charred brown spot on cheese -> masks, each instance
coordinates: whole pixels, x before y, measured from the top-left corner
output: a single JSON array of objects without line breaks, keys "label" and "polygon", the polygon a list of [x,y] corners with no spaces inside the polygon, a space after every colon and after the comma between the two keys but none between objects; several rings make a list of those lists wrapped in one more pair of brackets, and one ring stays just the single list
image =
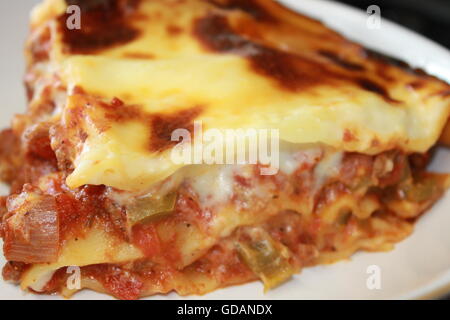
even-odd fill
[{"label": "charred brown spot on cheese", "polygon": [[343,140],[346,142],[350,142],[358,140],[357,139],[356,137],[352,131],[348,129],[345,129],[344,132],[343,136]]},{"label": "charred brown spot on cheese", "polygon": [[[262,48],[260,54],[254,55],[250,60],[255,71],[265,76],[273,78],[285,88],[295,91],[308,86],[317,84],[323,82],[311,74],[309,71],[314,71],[314,66],[312,66],[307,62],[297,59],[293,56],[273,49],[266,48]],[[316,66],[319,73],[324,71],[321,66]]]},{"label": "charred brown spot on cheese", "polygon": [[129,59],[136,59],[147,60],[151,60],[155,59],[155,56],[149,53],[133,52],[128,52],[123,54],[123,57]]},{"label": "charred brown spot on cheese", "polygon": [[387,55],[371,49],[363,49],[362,54],[363,58],[368,58],[378,62],[381,67],[384,65],[388,67],[391,66],[395,66],[414,75],[424,77],[432,77],[426,73],[423,69],[413,67],[407,63],[401,60]]},{"label": "charred brown spot on cheese", "polygon": [[75,86],[72,91],[73,94],[82,95],[86,94],[86,93],[83,88],[79,86]]},{"label": "charred brown spot on cheese", "polygon": [[361,65],[350,61],[348,61],[341,57],[337,54],[333,52],[326,50],[319,50],[318,53],[340,67],[350,71],[363,71],[365,70],[364,66]]},{"label": "charred brown spot on cheese", "polygon": [[176,25],[168,25],[166,29],[167,33],[171,36],[176,36],[182,33],[183,31],[184,30],[180,27]]},{"label": "charred brown spot on cheese", "polygon": [[99,104],[105,111],[105,118],[112,121],[119,122],[125,122],[134,120],[145,119],[145,115],[138,106],[132,105],[126,105],[123,101],[118,98],[113,98],[111,102],[109,103],[100,102]]},{"label": "charred brown spot on cheese", "polygon": [[72,54],[89,54],[98,52],[118,45],[122,45],[135,39],[139,35],[139,31],[131,25],[133,14],[139,4],[139,0],[96,0],[92,1],[80,0],[67,0],[68,5],[78,5],[81,9],[81,19],[82,17],[81,29],[68,29],[67,22],[70,16],[67,12],[59,17],[59,28],[62,35],[64,45],[64,52]]},{"label": "charred brown spot on cheese", "polygon": [[440,96],[445,98],[450,96],[450,90],[444,90],[442,91],[438,91],[440,92],[436,93],[436,96]]},{"label": "charred brown spot on cheese", "polygon": [[99,102],[99,106],[105,110],[105,118],[110,121],[119,122],[128,122],[133,121],[142,123],[150,129],[150,134],[149,149],[153,152],[160,152],[165,150],[176,144],[176,141],[171,141],[172,132],[178,129],[185,129],[192,133],[193,129],[193,122],[201,113],[203,109],[201,106],[197,106],[172,113],[167,114],[161,113],[149,113],[142,110],[139,106],[133,105],[128,105],[118,98],[114,98],[110,103]]},{"label": "charred brown spot on cheese", "polygon": [[205,47],[213,51],[228,53],[245,54],[244,50],[248,45],[248,49],[260,49],[257,44],[255,44],[236,33],[232,30],[226,18],[218,15],[208,15],[195,21],[194,30],[194,34],[201,42]]},{"label": "charred brown spot on cheese", "polygon": [[426,85],[426,83],[422,81],[416,80],[418,81],[413,81],[409,83],[408,82],[408,87],[409,87],[415,90],[419,90],[425,87]]},{"label": "charred brown spot on cheese", "polygon": [[244,12],[248,14],[254,18],[260,21],[269,22],[274,22],[278,19],[262,5],[261,6],[261,1],[257,0],[209,0],[209,2],[223,9],[230,10],[239,10]]},{"label": "charred brown spot on cheese", "polygon": [[399,101],[392,98],[389,94],[388,90],[382,87],[382,85],[375,82],[369,79],[364,78],[360,78],[355,80],[358,85],[363,89],[367,91],[369,91],[381,96],[383,99],[390,103],[399,103]]},{"label": "charred brown spot on cheese", "polygon": [[155,114],[151,115],[151,127],[150,150],[153,151],[160,152],[178,143],[178,142],[170,140],[173,132],[178,129],[185,129],[192,133],[193,129],[193,121],[202,113],[202,107],[198,106],[191,109],[184,110],[171,114]]},{"label": "charred brown spot on cheese", "polygon": [[297,91],[312,86],[318,85],[337,78],[337,75],[325,68],[325,66],[310,59],[262,45],[245,38],[233,30],[225,17],[218,15],[210,14],[195,21],[194,28],[194,34],[205,47],[212,51],[238,55],[248,59],[253,70],[259,74],[277,81],[284,88],[293,91]]}]

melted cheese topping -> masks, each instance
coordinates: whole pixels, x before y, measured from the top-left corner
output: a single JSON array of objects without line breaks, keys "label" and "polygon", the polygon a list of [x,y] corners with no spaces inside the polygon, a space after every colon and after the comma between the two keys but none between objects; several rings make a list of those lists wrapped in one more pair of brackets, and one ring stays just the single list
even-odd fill
[{"label": "melted cheese topping", "polygon": [[234,192],[233,187],[235,175],[239,168],[232,166],[217,166],[215,169],[207,170],[205,174],[192,178],[191,183],[192,188],[199,196],[200,203],[205,209],[221,203],[227,203],[231,198]]},{"label": "melted cheese topping", "polygon": [[[450,86],[431,77],[421,76],[361,55],[361,47],[344,39],[317,22],[272,5],[270,1],[253,1],[282,22],[275,24],[254,17],[244,10],[225,10],[205,1],[141,1],[136,15],[130,17],[129,25],[140,32],[138,36],[124,43],[80,54],[68,53],[63,33],[57,26],[56,16],[63,13],[62,0],[48,0],[34,11],[32,26],[38,28],[49,23],[53,29],[53,43],[51,56],[55,69],[68,89],[69,94],[66,106],[54,119],[61,119],[77,151],[70,157],[75,169],[67,180],[68,187],[74,188],[87,184],[101,184],[131,191],[145,190],[155,183],[169,176],[182,167],[170,161],[170,150],[156,151],[148,148],[149,142],[155,138],[154,123],[149,125],[138,118],[125,121],[105,120],[105,111],[86,102],[82,106],[73,88],[80,88],[88,95],[108,102],[117,97],[128,106],[135,106],[144,115],[174,116],[181,111],[199,107],[201,111],[194,119],[202,121],[205,128],[230,129],[279,129],[281,140],[295,144],[324,144],[340,150],[372,154],[395,148],[403,149],[408,152],[424,152],[436,143],[450,112],[449,96],[438,94],[448,91]],[[238,35],[233,38],[228,29],[208,37],[213,28],[201,29],[198,22],[215,15],[226,18],[230,28]],[[301,89],[296,89],[286,82],[292,80],[300,81],[302,74],[289,73],[283,59],[294,59],[296,63],[307,63]],[[329,35],[330,41],[327,48],[317,47],[318,35]],[[326,49],[336,53],[331,62],[316,53]],[[255,67],[264,54],[274,58],[263,63],[262,70]],[[87,133],[87,138],[82,140],[73,134],[81,128]],[[229,43],[213,43],[221,37],[230,37]],[[421,88],[416,90],[411,87],[412,82],[422,82]],[[85,110],[82,118],[76,116],[79,107]],[[320,79],[314,69],[325,70]],[[384,77],[375,71],[383,66]],[[248,34],[243,25],[256,32]],[[303,28],[309,29],[310,33],[300,32]],[[69,128],[69,123],[76,123],[75,128]],[[205,44],[205,38],[214,42]]]}]

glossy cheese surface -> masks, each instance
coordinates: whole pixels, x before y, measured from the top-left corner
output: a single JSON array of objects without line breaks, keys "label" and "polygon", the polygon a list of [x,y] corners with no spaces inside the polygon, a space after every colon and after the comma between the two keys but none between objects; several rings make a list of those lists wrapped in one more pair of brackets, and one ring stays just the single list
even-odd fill
[{"label": "glossy cheese surface", "polygon": [[67,4],[61,0],[47,0],[33,12],[32,29],[49,28],[51,32],[51,50],[48,71],[57,75],[67,90],[67,99],[54,115],[70,144],[70,158],[74,169],[67,182],[71,189],[86,184],[102,184],[124,190],[136,191],[143,190],[174,173],[182,166],[171,161],[170,156],[174,143],[170,141],[170,134],[178,128],[192,129],[194,121],[202,121],[204,129],[278,129],[282,141],[297,144],[324,144],[339,150],[373,154],[392,149],[401,149],[407,152],[424,152],[436,143],[450,113],[450,86],[419,71],[370,51],[345,39],[319,22],[293,12],[270,0],[213,0],[74,1],[81,9],[81,30],[68,30],[66,24],[71,14],[65,14]]}]

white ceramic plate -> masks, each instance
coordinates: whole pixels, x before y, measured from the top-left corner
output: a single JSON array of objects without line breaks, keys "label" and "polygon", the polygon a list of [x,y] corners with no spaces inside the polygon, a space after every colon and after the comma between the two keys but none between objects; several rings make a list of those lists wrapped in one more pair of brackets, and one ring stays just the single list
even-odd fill
[{"label": "white ceramic plate", "polygon": [[[217,291],[202,297],[190,297],[194,299],[361,299],[400,299],[436,297],[450,289],[450,196],[448,195],[420,220],[413,235],[396,246],[396,250],[386,253],[358,253],[350,261],[307,269],[282,286],[264,295],[261,283],[253,283]],[[322,0],[283,0],[291,7],[325,22],[348,37],[372,48],[402,59],[450,82],[450,55],[449,51],[422,37],[383,19],[380,29],[368,29],[367,24],[368,14],[343,5]],[[19,1],[0,1],[0,37],[2,45],[0,50],[0,86],[1,90],[0,127],[6,127],[14,113],[22,112],[25,108],[24,92],[21,81],[23,72],[22,44],[27,32],[28,11],[39,0],[21,0]],[[40,296],[23,293],[19,288],[0,281],[0,299],[54,299],[58,297]],[[366,283],[368,278],[367,267],[377,265],[381,271],[381,290],[368,290]],[[450,151],[440,150],[433,164],[433,170],[450,172]],[[75,295],[74,299],[110,299],[107,296],[87,291]],[[150,299],[180,299],[176,294],[165,296],[158,296]]]}]

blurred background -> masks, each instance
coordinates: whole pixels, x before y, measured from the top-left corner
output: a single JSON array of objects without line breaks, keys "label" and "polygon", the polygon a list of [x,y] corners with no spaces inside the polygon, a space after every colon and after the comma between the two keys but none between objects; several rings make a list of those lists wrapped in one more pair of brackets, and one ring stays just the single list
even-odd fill
[{"label": "blurred background", "polygon": [[381,13],[383,17],[403,25],[445,46],[450,49],[450,0],[333,0],[344,3],[366,10],[370,5],[378,5],[381,9]]}]

